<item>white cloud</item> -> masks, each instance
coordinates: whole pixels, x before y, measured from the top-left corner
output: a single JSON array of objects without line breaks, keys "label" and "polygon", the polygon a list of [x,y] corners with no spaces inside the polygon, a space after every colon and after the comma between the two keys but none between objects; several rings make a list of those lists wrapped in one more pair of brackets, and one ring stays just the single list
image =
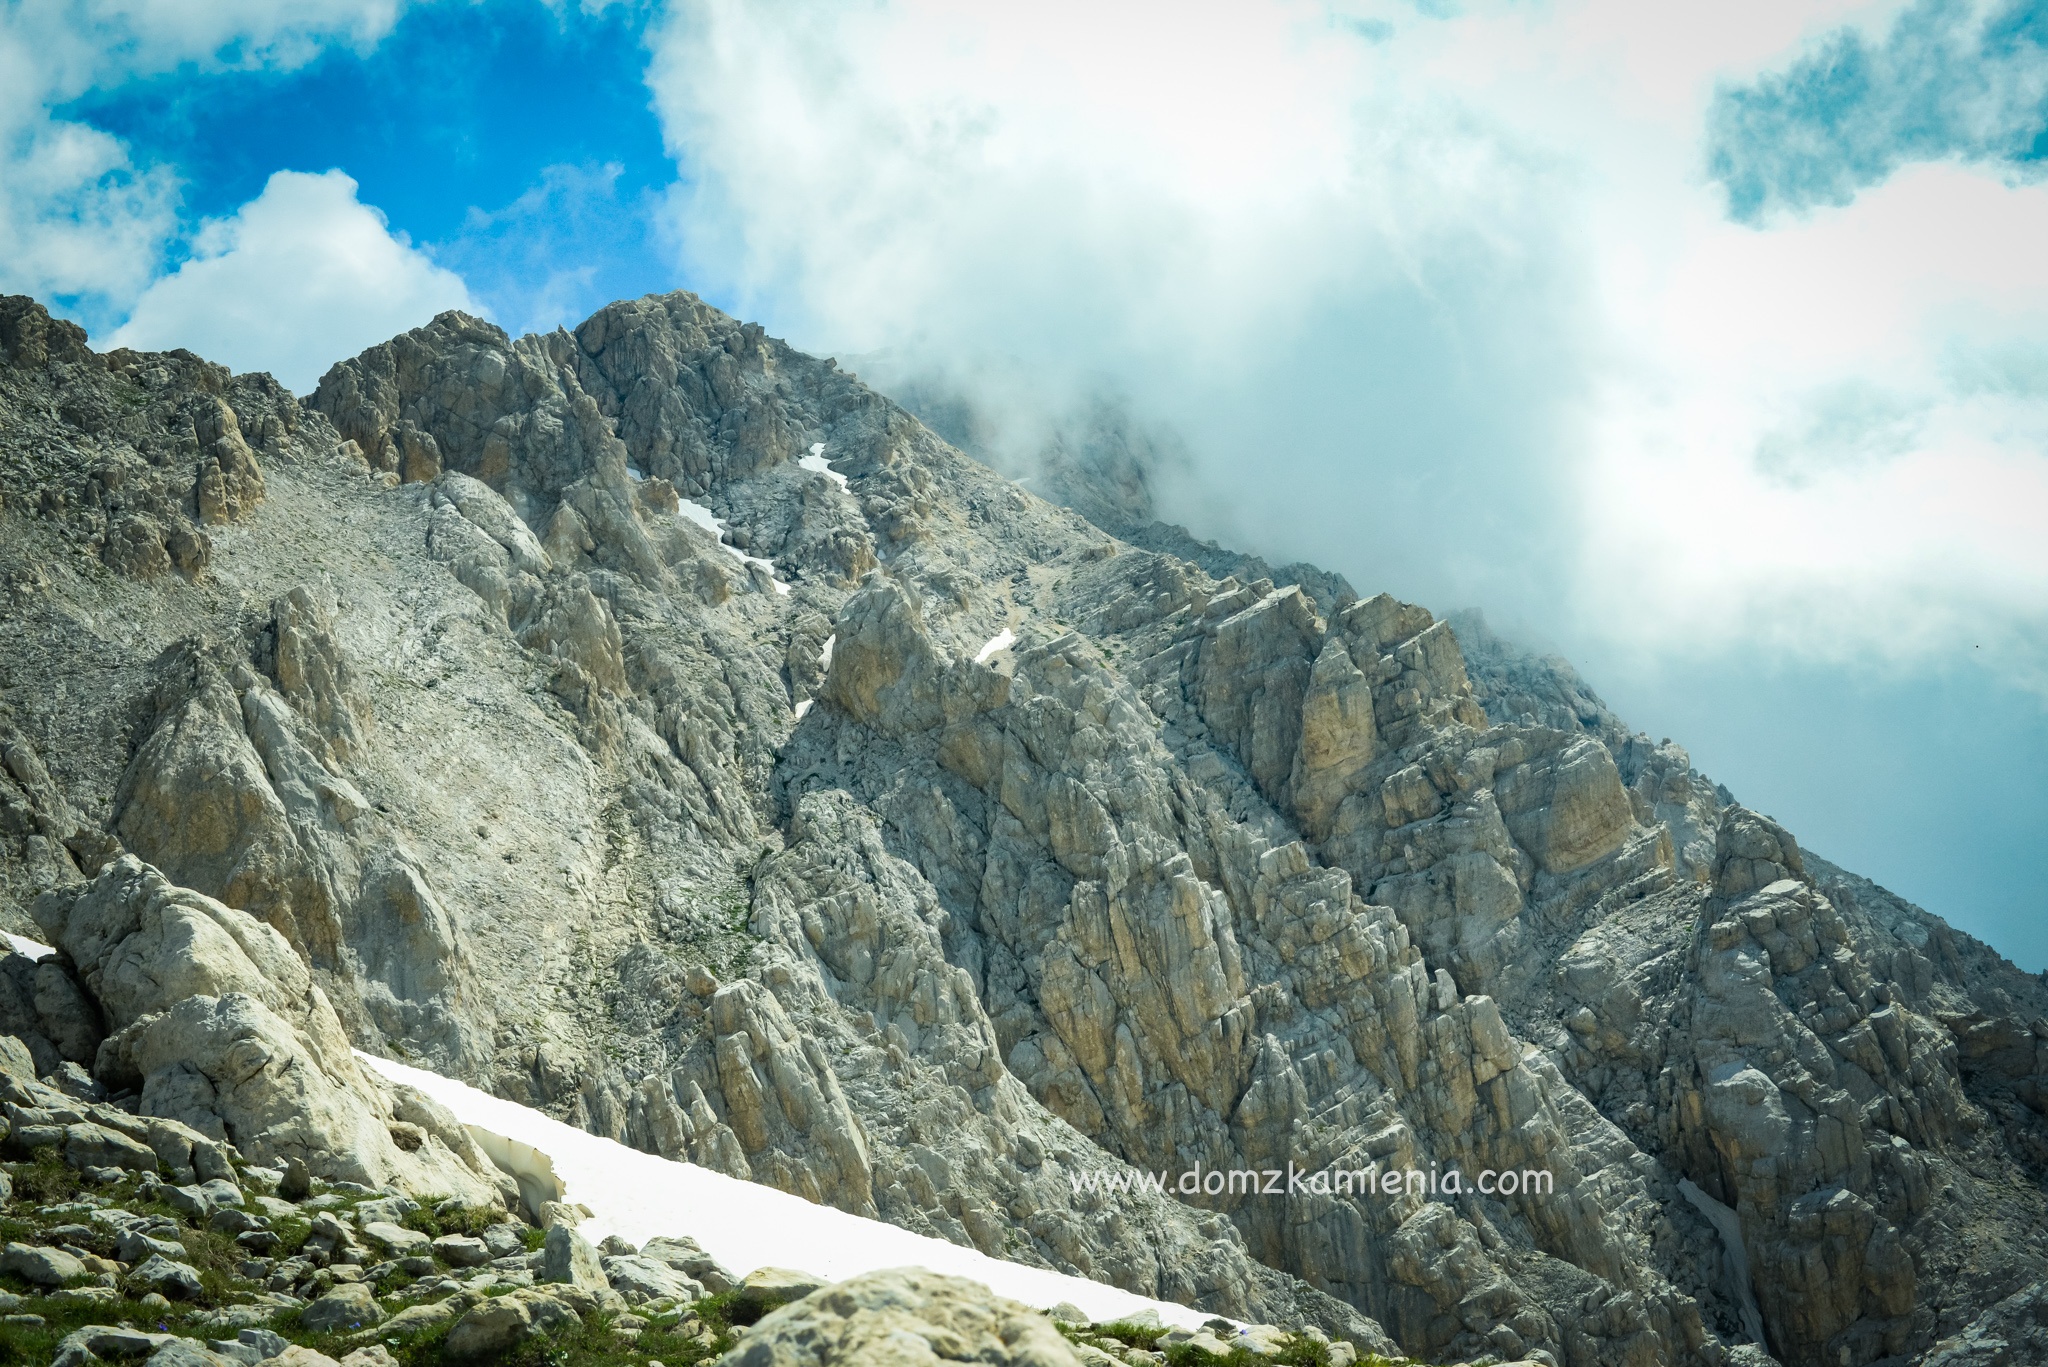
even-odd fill
[{"label": "white cloud", "polygon": [[94,89],[187,66],[203,69],[299,66],[326,44],[370,45],[393,25],[402,0],[228,0],[200,5],[179,0],[83,0],[79,3],[10,5],[0,8],[0,290],[83,299],[88,312],[119,314],[154,274],[178,229],[176,176],[168,168],[137,166],[121,141],[78,121],[56,118],[51,110]]},{"label": "white cloud", "polygon": [[105,340],[107,345],[159,350],[182,346],[238,370],[268,370],[296,392],[309,392],[329,365],[451,308],[476,309],[461,278],[439,267],[390,230],[380,213],[356,200],[356,182],[337,170],[318,175],[278,171],[261,194],[230,218],[207,223],[199,234],[191,260],[144,290],[128,321]]},{"label": "white cloud", "polygon": [[1539,7],[1479,4],[1448,20],[1370,4],[1338,18],[1317,4],[962,7],[937,1],[776,7],[710,0],[681,7],[657,33],[651,84],[689,183],[672,205],[694,276],[812,346],[894,353],[959,371],[973,357],[1080,388],[1105,377],[1147,416],[1177,424],[1203,477],[1184,513],[1287,558],[1301,554],[1442,607],[1477,601],[1557,635],[1627,637],[1680,656],[1755,642],[1819,657],[1919,659],[1981,644],[2014,669],[2044,671],[2048,547],[2048,278],[2043,191],[1944,165],[1909,170],[1848,206],[1760,230],[1728,222],[1722,188],[1706,182],[1703,119],[1717,84],[1781,66],[1843,22],[1881,35],[1902,6],[1743,4],[1693,11],[1604,0]]}]

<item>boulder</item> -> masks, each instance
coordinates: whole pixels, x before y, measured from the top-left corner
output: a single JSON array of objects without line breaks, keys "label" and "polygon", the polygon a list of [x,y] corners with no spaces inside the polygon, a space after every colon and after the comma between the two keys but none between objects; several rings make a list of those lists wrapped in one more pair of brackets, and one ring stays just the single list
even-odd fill
[{"label": "boulder", "polygon": [[715,1294],[736,1289],[741,1279],[709,1255],[694,1240],[687,1237],[659,1236],[649,1241],[641,1251],[641,1256],[661,1261],[686,1276],[703,1284],[708,1292]]},{"label": "boulder", "polygon": [[458,1364],[495,1361],[529,1337],[564,1327],[576,1319],[578,1312],[557,1297],[534,1290],[515,1292],[483,1301],[465,1312],[448,1335],[443,1349],[446,1362]]},{"label": "boulder", "polygon": [[825,1279],[803,1271],[773,1266],[760,1268],[748,1274],[739,1286],[739,1299],[742,1304],[758,1309],[769,1309],[807,1296],[827,1285]]},{"label": "boulder", "polygon": [[289,1343],[284,1350],[273,1359],[268,1360],[267,1367],[339,1367],[334,1359],[307,1346]]},{"label": "boulder", "polygon": [[493,1254],[490,1248],[483,1240],[473,1236],[461,1235],[444,1235],[432,1240],[432,1252],[453,1267],[475,1267],[491,1261]]},{"label": "boulder", "polygon": [[110,863],[90,884],[39,896],[32,910],[46,934],[71,958],[113,1032],[98,1049],[94,1072],[111,1086],[139,1090],[144,1114],[177,1120],[217,1142],[232,1131],[243,1154],[254,1162],[286,1166],[295,1158],[326,1178],[415,1190],[490,1206],[500,1199],[496,1172],[453,1123],[408,1152],[394,1142],[390,1127],[399,1117],[393,1088],[357,1065],[339,1018],[283,935],[257,918],[171,881],[128,854]]},{"label": "boulder", "polygon": [[724,1361],[732,1367],[925,1367],[937,1360],[973,1362],[992,1367],[1080,1367],[1081,1360],[1048,1319],[1022,1304],[1004,1299],[978,1283],[916,1269],[897,1269],[870,1273],[836,1284],[776,1310],[757,1323]]},{"label": "boulder", "polygon": [[425,1254],[433,1247],[433,1240],[427,1234],[386,1221],[369,1221],[362,1226],[362,1233],[367,1239],[394,1257],[404,1257]]},{"label": "boulder", "polygon": [[301,1323],[308,1331],[316,1333],[339,1332],[380,1324],[386,1317],[368,1286],[360,1283],[347,1283],[339,1286],[305,1307],[301,1314]]},{"label": "boulder", "polygon": [[638,1254],[603,1258],[603,1268],[610,1285],[630,1303],[638,1304],[656,1300],[695,1301],[705,1294],[703,1285],[661,1261]]},{"label": "boulder", "polygon": [[542,1263],[538,1276],[544,1282],[565,1284],[588,1290],[601,1290],[609,1285],[597,1251],[590,1243],[568,1226],[558,1224],[548,1230],[542,1250]]},{"label": "boulder", "polygon": [[524,1234],[527,1227],[514,1223],[506,1222],[487,1227],[480,1235],[493,1258],[519,1255],[525,1251]]},{"label": "boulder", "polygon": [[138,1294],[152,1291],[174,1300],[191,1300],[199,1298],[205,1291],[197,1269],[186,1263],[154,1254],[130,1271],[128,1282],[131,1292]]},{"label": "boulder", "polygon": [[241,1367],[235,1360],[216,1353],[193,1339],[175,1338],[155,1351],[147,1360],[147,1367]]},{"label": "boulder", "polygon": [[151,1333],[128,1326],[87,1325],[68,1334],[59,1342],[55,1361],[81,1361],[146,1358],[179,1336],[166,1333]]},{"label": "boulder", "polygon": [[119,1259],[132,1265],[142,1263],[153,1257],[181,1260],[189,1255],[181,1243],[158,1237],[142,1228],[131,1228],[122,1232],[117,1238],[115,1252]]},{"label": "boulder", "polygon": [[48,1288],[62,1286],[87,1276],[87,1269],[79,1259],[58,1249],[11,1242],[0,1253],[0,1271],[10,1272],[35,1285]]}]

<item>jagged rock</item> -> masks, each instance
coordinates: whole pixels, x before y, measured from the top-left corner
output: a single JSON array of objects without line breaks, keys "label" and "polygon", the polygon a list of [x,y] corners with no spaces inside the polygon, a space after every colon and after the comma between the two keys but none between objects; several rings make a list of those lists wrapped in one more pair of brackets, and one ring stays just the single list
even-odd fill
[{"label": "jagged rock", "polygon": [[[267,925],[169,881],[131,856],[123,856],[75,897],[48,894],[35,905],[44,929],[72,958],[115,1032],[101,1047],[95,1071],[115,1084],[141,1091],[143,1111],[185,1123],[217,1141],[232,1133],[239,1148],[259,1162],[297,1157],[336,1179],[402,1184],[423,1192],[491,1202],[498,1196],[487,1161],[450,1119],[432,1144],[408,1154],[391,1142],[389,1088],[356,1065],[336,1015],[281,935]],[[253,1055],[269,1062],[252,1071],[241,1061]]]},{"label": "jagged rock", "polygon": [[[0,1068],[13,1152],[90,1124],[148,1146],[179,1188],[229,1177],[228,1137],[302,1199],[314,1175],[490,1204],[504,1191],[454,1120],[421,1098],[349,1079],[348,1044],[425,1063],[627,1142],[1021,1261],[1081,1273],[1248,1321],[1316,1328],[1382,1355],[1728,1367],[1773,1348],[1793,1367],[1868,1367],[2016,1335],[2048,1252],[2048,989],[1934,918],[1815,856],[1695,771],[1681,745],[1632,733],[1565,664],[1305,566],[1272,567],[1152,523],[1135,446],[1104,428],[1100,479],[1057,451],[1046,473],[1097,526],[996,477],[859,381],[683,294],[613,304],[574,331],[518,339],[454,313],[334,367],[310,403],[186,355],[99,355],[28,300],[0,301],[0,433],[11,452],[0,575],[9,606],[0,741],[0,917],[45,895],[70,908],[153,864],[173,885],[147,935],[0,966]],[[1248,1168],[1530,1170],[1555,1181],[1541,1197],[1085,1190],[1078,1178],[1191,1169]],[[271,1053],[307,1083],[272,1114],[221,1086],[239,1049]],[[37,1079],[95,1062],[142,1119]],[[696,1250],[655,1240],[638,1254],[716,1290],[732,1282]],[[235,518],[233,557],[213,557],[201,515]],[[481,1190],[399,1174],[461,1160]],[[354,1254],[355,1231],[333,1221],[313,1250]],[[574,1222],[558,1191],[534,1191],[529,1212]],[[510,1227],[483,1240],[495,1257],[524,1254]]]},{"label": "jagged rock", "polygon": [[829,1367],[839,1364],[921,1364],[939,1361],[1014,1364],[1018,1367],[1072,1367],[1080,1361],[1048,1319],[971,1281],[910,1269],[867,1274],[816,1292],[771,1313],[723,1361],[735,1367],[776,1367],[801,1363]]}]

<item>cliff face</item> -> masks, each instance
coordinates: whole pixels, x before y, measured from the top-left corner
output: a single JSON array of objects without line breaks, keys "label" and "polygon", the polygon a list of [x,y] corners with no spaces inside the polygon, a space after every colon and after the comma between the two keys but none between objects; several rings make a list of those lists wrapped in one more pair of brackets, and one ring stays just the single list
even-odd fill
[{"label": "cliff face", "polygon": [[[1792,836],[1692,771],[1683,749],[1630,733],[1563,665],[1300,566],[1277,588],[1168,528],[1116,524],[1121,539],[979,466],[857,379],[680,294],[611,305],[573,332],[516,339],[456,313],[336,366],[307,401],[184,355],[97,354],[26,299],[0,304],[0,758],[0,916],[70,927],[114,877],[265,922],[356,1046],[421,1061],[615,1138],[983,1249],[1255,1320],[1311,1324],[1433,1358],[1539,1355],[1567,1364],[1917,1362],[2023,1337],[2044,1291],[2048,991],[1936,919],[1800,851]],[[110,1051],[66,1034],[65,990],[114,1021],[86,947],[64,943],[72,975],[47,964],[0,1004],[33,1051],[96,1065],[146,1113],[241,1123],[153,1073],[141,1045]],[[1077,1186],[1079,1175],[1284,1167],[1546,1172],[1547,1192],[1111,1194]]]}]

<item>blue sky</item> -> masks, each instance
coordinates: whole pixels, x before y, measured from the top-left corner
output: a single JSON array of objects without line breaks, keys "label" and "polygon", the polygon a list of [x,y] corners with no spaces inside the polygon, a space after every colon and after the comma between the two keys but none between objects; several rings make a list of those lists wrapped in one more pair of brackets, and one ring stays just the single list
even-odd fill
[{"label": "blue sky", "polygon": [[[114,134],[145,164],[176,169],[181,214],[190,220],[224,217],[260,195],[273,172],[345,170],[357,183],[357,198],[382,212],[391,227],[464,276],[474,296],[515,331],[573,322],[613,299],[674,287],[675,262],[654,239],[653,208],[675,176],[644,79],[643,15],[621,5],[595,14],[517,0],[490,6],[442,3],[412,7],[372,48],[330,47],[296,69],[195,70],[195,64],[83,94],[55,112]],[[163,265],[175,268],[190,246],[173,238]]]},{"label": "blue sky", "polygon": [[105,0],[0,3],[0,287],[49,299],[106,344],[181,345],[308,390],[328,363],[455,306],[521,331],[574,323],[611,298],[688,287],[810,349],[862,360],[870,378],[941,374],[1008,418],[1020,460],[1044,425],[1110,391],[1188,450],[1168,511],[1199,530],[1279,559],[1308,558],[1441,610],[1476,603],[1507,631],[1567,655],[1631,722],[1688,744],[1698,764],[1818,848],[1986,937],[2031,969],[2048,966],[2048,458],[2048,5],[1957,0],[1654,7],[1616,0],[1411,5],[1402,0],[987,7],[932,0],[586,3],[569,0]]}]

